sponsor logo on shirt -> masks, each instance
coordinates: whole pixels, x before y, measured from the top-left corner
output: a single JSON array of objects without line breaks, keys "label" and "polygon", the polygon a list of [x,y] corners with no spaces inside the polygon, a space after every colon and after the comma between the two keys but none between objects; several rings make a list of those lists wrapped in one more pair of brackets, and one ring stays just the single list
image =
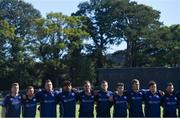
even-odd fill
[{"label": "sponsor logo on shirt", "polygon": [[178,103],[174,102],[167,102],[167,105],[176,105]]},{"label": "sponsor logo on shirt", "polygon": [[66,102],[70,102],[75,100],[76,99],[73,98],[64,100],[62,101]]},{"label": "sponsor logo on shirt", "polygon": [[134,100],[141,100],[143,98],[141,97],[131,97],[133,101]]},{"label": "sponsor logo on shirt", "polygon": [[159,104],[161,102],[159,101],[150,101],[147,103],[152,104]]},{"label": "sponsor logo on shirt", "polygon": [[106,98],[102,99],[104,98],[99,98],[99,101],[105,102],[103,101],[108,101],[108,99]]},{"label": "sponsor logo on shirt", "polygon": [[54,100],[44,100],[44,103],[54,103],[56,101]]},{"label": "sponsor logo on shirt", "polygon": [[25,107],[29,107],[27,108],[32,107],[36,106],[36,104],[26,104]]},{"label": "sponsor logo on shirt", "polygon": [[12,105],[15,105],[20,104],[20,101],[14,101],[13,100]]},{"label": "sponsor logo on shirt", "polygon": [[87,103],[92,103],[94,101],[92,100],[88,100],[82,99],[82,102]]}]

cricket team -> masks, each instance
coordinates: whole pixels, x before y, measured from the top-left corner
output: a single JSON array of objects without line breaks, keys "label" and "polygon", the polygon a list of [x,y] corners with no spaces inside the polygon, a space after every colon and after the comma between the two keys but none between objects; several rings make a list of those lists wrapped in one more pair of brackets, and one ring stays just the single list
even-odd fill
[{"label": "cricket team", "polygon": [[[75,117],[76,110],[79,110],[79,117],[94,117],[96,112],[96,117],[157,117],[161,117],[161,106],[163,109],[163,117],[178,117],[180,114],[180,110],[177,114],[177,109],[180,109],[180,97],[180,92],[175,92],[174,87],[172,83],[168,83],[166,87],[164,92],[160,90],[157,90],[157,85],[154,81],[150,81],[148,85],[148,89],[140,89],[140,83],[138,79],[133,79],[131,82],[131,90],[124,91],[124,83],[117,83],[115,92],[108,91],[108,82],[104,80],[100,85],[100,90],[93,90],[90,81],[85,81],[83,86],[84,86],[82,91],[77,91],[79,90],[73,88],[70,81],[64,81],[63,84],[62,91],[57,91],[53,89],[53,85],[51,80],[46,80],[44,89],[36,92],[35,91],[33,86],[28,86],[26,89],[24,94],[19,94],[19,84],[14,82],[11,86],[11,90],[9,94],[4,98],[2,105],[2,117],[20,117],[22,111],[22,117],[35,117],[37,109],[40,111],[40,117],[57,117],[57,113],[58,111],[61,117]],[[111,107],[113,107],[113,116],[111,116]],[[59,103],[59,112],[56,108]],[[76,104],[79,104],[79,109],[76,108]]]}]

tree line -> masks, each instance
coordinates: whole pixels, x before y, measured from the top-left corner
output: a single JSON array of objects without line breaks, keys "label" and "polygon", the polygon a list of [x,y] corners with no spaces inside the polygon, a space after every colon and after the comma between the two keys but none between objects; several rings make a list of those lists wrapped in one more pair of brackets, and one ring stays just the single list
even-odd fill
[{"label": "tree line", "polygon": [[[41,86],[41,82],[47,79],[51,79],[55,83],[55,87],[61,86],[61,81],[68,79],[77,86],[82,84],[83,80],[89,80],[97,84],[97,68],[130,67],[150,67],[154,66],[167,67],[178,67],[180,64],[180,25],[178,24],[167,26],[159,21],[160,16],[160,12],[151,7],[128,0],[91,0],[80,3],[77,11],[69,16],[59,13],[52,12],[47,14],[46,17],[42,17],[41,13],[30,4],[20,0],[0,0],[0,83],[1,89],[7,89],[12,82],[18,81],[23,88],[28,85]],[[108,54],[107,51],[113,45],[120,46],[122,42],[126,42],[127,46],[125,50],[118,51],[113,54]],[[118,62],[107,57],[114,57],[115,55],[123,58],[122,63],[115,63]]]}]

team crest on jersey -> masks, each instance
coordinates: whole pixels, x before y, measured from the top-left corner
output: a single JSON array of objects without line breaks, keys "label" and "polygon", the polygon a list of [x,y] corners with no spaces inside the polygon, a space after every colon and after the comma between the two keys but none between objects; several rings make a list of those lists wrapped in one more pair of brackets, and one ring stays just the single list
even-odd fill
[{"label": "team crest on jersey", "polygon": [[21,96],[19,96],[19,99],[21,99]]},{"label": "team crest on jersey", "polygon": [[54,97],[54,93],[52,93],[53,98]]},{"label": "team crest on jersey", "polygon": [[34,97],[33,101],[35,102],[36,100]]},{"label": "team crest on jersey", "polygon": [[65,98],[67,96],[64,95],[61,97]]},{"label": "team crest on jersey", "polygon": [[125,97],[124,95],[124,99],[127,99],[126,95]]},{"label": "team crest on jersey", "polygon": [[175,97],[174,100],[177,100],[177,97]]},{"label": "team crest on jersey", "polygon": [[142,92],[140,92],[138,93],[142,95]]},{"label": "team crest on jersey", "polygon": [[169,97],[167,97],[166,100],[169,100]]},{"label": "team crest on jersey", "polygon": [[10,101],[13,101],[13,98],[10,98]]},{"label": "team crest on jersey", "polygon": [[73,96],[76,94],[72,93],[72,97]]},{"label": "team crest on jersey", "polygon": [[91,96],[91,98],[94,98],[94,96]]},{"label": "team crest on jersey", "polygon": [[154,97],[159,98],[159,96],[157,95]]}]

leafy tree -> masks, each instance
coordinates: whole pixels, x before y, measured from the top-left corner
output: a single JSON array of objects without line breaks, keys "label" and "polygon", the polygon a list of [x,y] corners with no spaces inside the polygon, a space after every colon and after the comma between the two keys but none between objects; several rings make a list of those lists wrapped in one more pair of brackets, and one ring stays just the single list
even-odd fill
[{"label": "leafy tree", "polygon": [[[25,77],[26,72],[26,68],[24,67],[28,66],[25,61],[28,60],[33,60],[32,54],[30,50],[30,46],[33,42],[32,32],[34,29],[33,25],[33,21],[36,17],[37,18],[41,17],[40,12],[37,10],[33,8],[33,6],[20,0],[0,0],[0,19],[3,20],[8,23],[10,27],[13,27],[14,33],[12,38],[10,34],[9,36],[11,37],[7,37],[5,42],[6,50],[5,54],[6,56],[6,64],[8,68],[8,70],[12,70],[9,72],[8,73],[9,79],[10,77],[12,81],[23,81],[23,80]],[[30,75],[27,79],[31,78]],[[2,36],[1,38],[3,40],[4,40]]]},{"label": "leafy tree", "polygon": [[42,62],[44,65],[42,69],[43,75],[44,80],[48,78],[54,80],[54,81],[63,79],[61,76],[68,72],[67,71],[67,65],[65,62],[65,57],[70,60],[71,57],[73,53],[77,50],[81,51],[81,46],[83,42],[83,37],[85,37],[89,34],[84,31],[85,26],[82,24],[83,18],[84,17],[70,16],[66,16],[61,13],[48,13],[46,20],[45,18],[37,19],[35,21],[36,29],[35,31],[36,39],[35,53],[40,62]]},{"label": "leafy tree", "polygon": [[145,52],[147,52],[152,55],[148,55],[151,60],[149,64],[152,66],[158,66],[171,67],[175,67],[179,66],[180,60],[180,56],[178,52],[180,51],[180,47],[179,49],[180,43],[180,26],[178,25],[174,25],[170,26],[164,26],[160,28],[158,32],[156,32],[157,38],[158,39],[148,43],[152,45],[150,46],[152,47],[148,46],[145,49],[144,55],[148,54]]},{"label": "leafy tree", "polygon": [[87,21],[86,23],[88,27],[88,31],[90,34],[94,45],[90,45],[89,48],[93,55],[96,60],[96,67],[100,68],[106,65],[106,60],[104,56],[106,51],[112,43],[113,44],[119,44],[123,41],[127,42],[126,58],[127,56],[126,62],[126,66],[131,67],[139,66],[137,65],[138,61],[136,60],[138,57],[138,52],[142,47],[142,42],[147,39],[149,33],[156,31],[156,29],[160,26],[159,19],[159,12],[155,10],[150,7],[132,2],[129,0],[122,0],[124,1],[118,0],[91,0],[88,2],[84,2],[78,5],[79,9],[76,13],[76,15],[81,15],[87,17]]}]

